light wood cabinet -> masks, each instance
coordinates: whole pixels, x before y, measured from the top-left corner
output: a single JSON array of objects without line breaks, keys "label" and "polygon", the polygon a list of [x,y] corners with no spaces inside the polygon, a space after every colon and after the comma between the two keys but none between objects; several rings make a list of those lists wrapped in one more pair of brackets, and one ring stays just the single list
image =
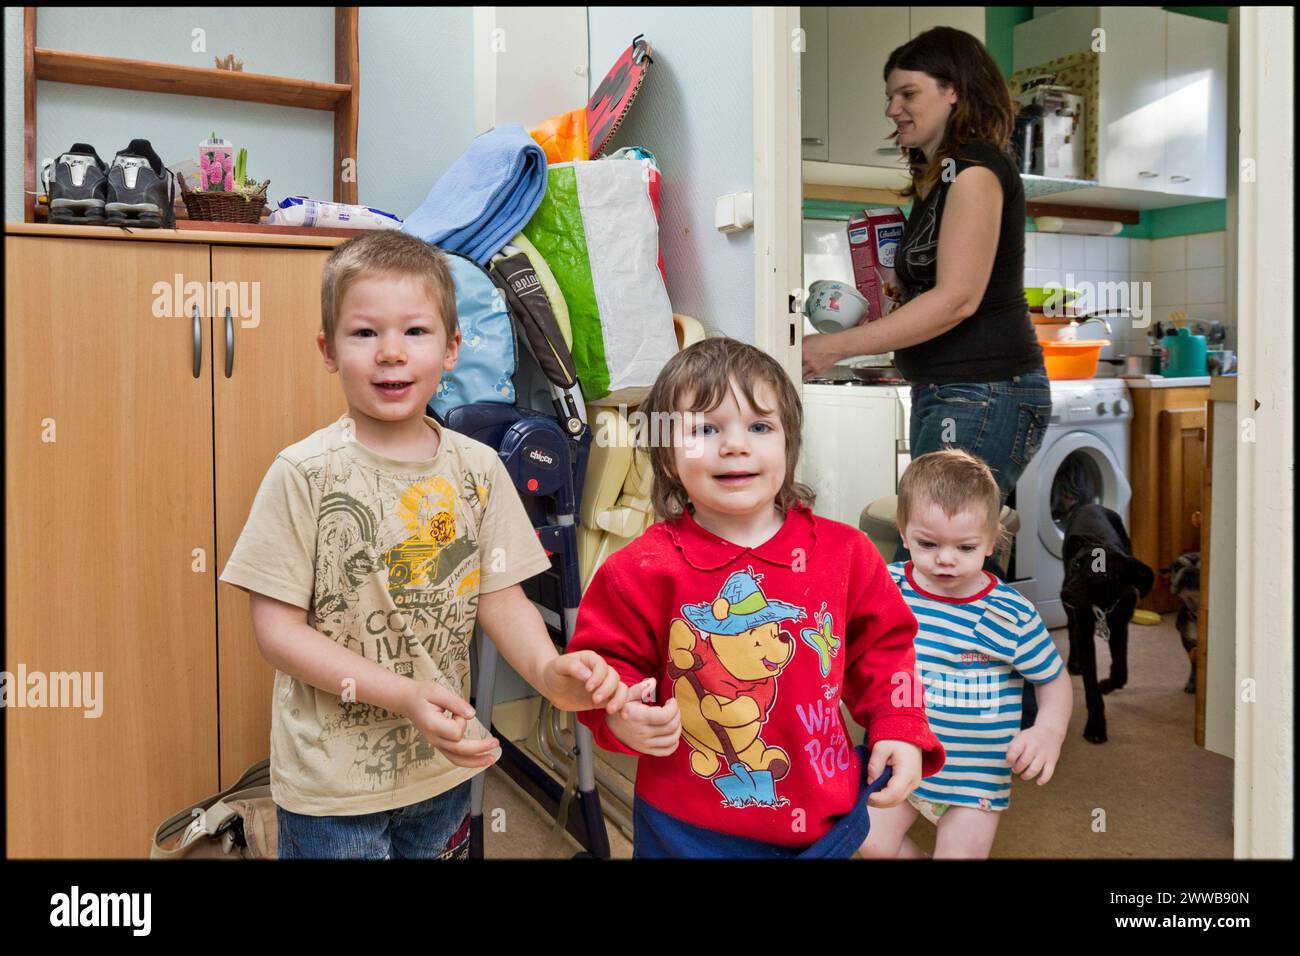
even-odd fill
[{"label": "light wood cabinet", "polygon": [[1130,443],[1130,479],[1133,493],[1130,505],[1130,535],[1135,556],[1156,571],[1155,584],[1150,594],[1139,602],[1138,607],[1162,613],[1176,610],[1181,602],[1171,594],[1169,567],[1182,552],[1199,551],[1205,462],[1206,410],[1208,386],[1133,389],[1129,390],[1134,412]]},{"label": "light wood cabinet", "polygon": [[[320,275],[329,251],[231,246],[212,247],[213,282],[256,283],[260,291],[258,324],[232,320],[233,358],[231,374],[225,375],[224,315],[214,315],[215,340],[214,390],[217,574],[223,568],[235,545],[265,471],[279,451],[338,418],[347,409],[338,378],[326,372],[313,337],[320,326]],[[256,647],[246,593],[229,585],[217,585],[219,702],[221,717],[221,787],[231,786],[248,765],[268,755],[274,671]]]},{"label": "light wood cabinet", "polygon": [[[11,227],[6,238],[6,633],[5,672],[102,674],[101,716],[85,717],[81,707],[15,707],[6,711],[7,846],[11,857],[145,857],[155,825],[185,805],[218,790],[268,750],[272,671],[255,648],[244,593],[217,583],[217,575],[241,529],[262,476],[277,451],[336,418],[346,406],[336,382],[325,371],[311,338],[319,326],[319,275],[329,247],[299,248],[120,238],[118,231],[32,225]],[[257,323],[232,308],[233,367],[226,377],[226,318],[212,307],[214,282],[258,283]],[[183,300],[188,282],[197,290],[199,349],[195,373],[195,311]]]}]

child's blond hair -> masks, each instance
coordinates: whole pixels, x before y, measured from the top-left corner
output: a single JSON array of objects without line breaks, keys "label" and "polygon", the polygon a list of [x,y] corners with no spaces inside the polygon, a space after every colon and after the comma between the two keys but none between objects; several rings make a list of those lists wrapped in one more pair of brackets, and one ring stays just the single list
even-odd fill
[{"label": "child's blond hair", "polygon": [[354,237],[336,248],[325,264],[321,278],[321,327],[327,342],[332,345],[340,307],[347,288],[360,278],[374,274],[383,274],[414,277],[426,286],[432,303],[442,318],[449,343],[455,336],[458,324],[454,281],[442,253],[436,248],[412,235],[395,230],[381,230]]},{"label": "child's blond hair", "polygon": [[900,531],[905,531],[912,516],[929,504],[936,504],[950,518],[969,508],[985,516],[987,529],[997,543],[1000,534],[1001,492],[989,466],[978,458],[960,449],[947,449],[922,455],[911,461],[899,482],[896,519]]},{"label": "child's blond hair", "polygon": [[[811,488],[793,480],[802,445],[802,409],[797,390],[783,368],[772,357],[751,345],[726,337],[709,337],[677,353],[665,364],[640,409],[646,420],[676,422],[681,411],[708,412],[720,406],[735,384],[751,406],[764,415],[777,414],[785,435],[786,457],[785,475],[774,504],[782,514],[797,503],[811,506],[816,496]],[[653,475],[652,505],[657,513],[667,521],[680,517],[688,502],[687,492],[676,472],[673,445],[683,437],[675,434],[670,442],[651,428],[648,446]],[[762,408],[755,399],[754,388],[760,381],[770,386],[776,397],[777,409]]]}]

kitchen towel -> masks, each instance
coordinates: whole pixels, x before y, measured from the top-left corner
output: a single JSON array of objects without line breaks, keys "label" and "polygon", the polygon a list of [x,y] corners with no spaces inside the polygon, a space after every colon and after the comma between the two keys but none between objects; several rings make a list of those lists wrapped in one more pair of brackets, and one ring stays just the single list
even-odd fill
[{"label": "kitchen towel", "polygon": [[544,196],[547,180],[547,163],[544,151],[519,124],[507,124],[477,136],[462,156],[434,184],[422,204],[403,221],[403,230],[439,247],[461,252],[483,266],[529,221]]}]

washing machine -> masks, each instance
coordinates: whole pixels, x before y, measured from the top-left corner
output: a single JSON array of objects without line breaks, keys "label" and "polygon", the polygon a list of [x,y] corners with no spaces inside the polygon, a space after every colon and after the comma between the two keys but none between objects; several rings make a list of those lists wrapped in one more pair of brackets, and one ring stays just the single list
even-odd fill
[{"label": "washing machine", "polygon": [[1119,514],[1128,528],[1131,488],[1128,481],[1129,441],[1132,412],[1127,387],[1120,378],[1051,382],[1052,414],[1041,448],[1024,471],[1016,486],[1016,506],[1021,524],[1016,539],[1013,579],[1007,582],[1035,605],[1047,628],[1065,627],[1067,620],[1060,598],[1063,572],[1064,517],[1076,503],[1097,502]]}]

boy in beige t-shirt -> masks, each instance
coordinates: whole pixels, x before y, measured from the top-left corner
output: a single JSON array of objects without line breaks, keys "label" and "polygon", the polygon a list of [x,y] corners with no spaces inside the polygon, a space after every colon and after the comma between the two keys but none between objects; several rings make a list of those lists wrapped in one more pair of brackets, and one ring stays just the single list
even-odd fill
[{"label": "boy in beige t-shirt", "polygon": [[595,652],[558,655],[541,618],[518,584],[550,565],[496,451],[440,426],[424,412],[443,372],[455,367],[459,347],[453,279],[439,251],[410,235],[385,230],[349,240],[331,255],[322,274],[322,329],[316,338],[328,372],[339,374],[349,408],[344,417],[283,450],[272,462],[220,580],[247,590],[259,650],[277,669],[272,705],[271,762],[272,795],[278,807],[280,857],[456,857],[467,852],[469,780],[497,760],[501,751],[469,707],[470,642],[476,619],[519,674],[560,709],[622,711],[628,690]]}]

